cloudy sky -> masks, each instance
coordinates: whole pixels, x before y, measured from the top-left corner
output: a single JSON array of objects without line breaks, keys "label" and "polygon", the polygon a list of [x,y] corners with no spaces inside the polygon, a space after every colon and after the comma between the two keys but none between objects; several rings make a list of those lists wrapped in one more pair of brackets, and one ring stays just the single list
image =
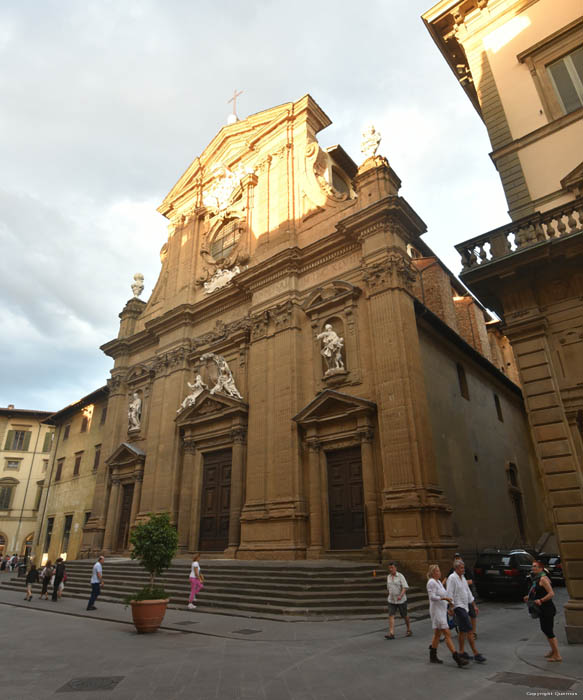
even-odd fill
[{"label": "cloudy sky", "polygon": [[239,102],[240,118],[310,93],[334,123],[318,136],[323,147],[340,142],[358,163],[361,127],[372,120],[384,136],[380,148],[404,182],[401,192],[429,226],[425,239],[456,272],[460,269],[453,244],[508,222],[502,189],[488,154],[490,147],[484,127],[419,19],[431,2],[388,0],[320,0],[285,2],[221,0],[22,0],[0,6],[0,406],[57,410],[104,384],[112,364],[98,347],[118,334],[118,315],[130,295],[133,272],[144,272],[146,300],[159,273],[159,251],[166,238],[166,221],[155,209],[186,168],[224,124],[230,108],[226,103],[234,88],[245,90]]}]

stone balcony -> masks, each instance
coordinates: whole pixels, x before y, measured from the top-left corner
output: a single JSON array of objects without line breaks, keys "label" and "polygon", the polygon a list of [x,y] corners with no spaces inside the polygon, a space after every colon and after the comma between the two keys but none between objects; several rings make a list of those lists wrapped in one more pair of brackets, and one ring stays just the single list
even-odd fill
[{"label": "stone balcony", "polygon": [[[463,242],[454,246],[461,256],[462,264],[461,278],[468,281],[475,276],[474,271],[486,272],[486,267],[503,260],[517,262],[516,257],[528,250],[545,246],[554,241],[583,233],[583,196],[575,200],[544,212],[538,212]],[[490,274],[495,272],[491,269]]]}]

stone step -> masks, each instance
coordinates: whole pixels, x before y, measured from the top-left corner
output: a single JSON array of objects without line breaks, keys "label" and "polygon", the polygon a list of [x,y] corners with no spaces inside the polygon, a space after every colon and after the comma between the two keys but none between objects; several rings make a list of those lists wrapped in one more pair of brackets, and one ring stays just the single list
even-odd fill
[{"label": "stone step", "polygon": [[[377,617],[386,615],[386,573],[372,563],[310,562],[242,562],[230,560],[202,561],[206,587],[197,595],[197,608],[241,614],[339,616],[361,615]],[[100,599],[118,603],[147,584],[148,576],[138,562],[125,559],[106,559],[104,570],[105,585]],[[188,578],[192,562],[186,559],[175,563],[155,581],[166,589],[172,607],[184,608],[190,591]],[[66,596],[84,599],[89,597],[89,580],[94,561],[88,560],[67,561]],[[427,612],[427,599],[424,591],[411,588],[407,594],[411,611],[424,616]],[[2,584],[9,589],[24,591],[24,580],[13,577]],[[35,593],[40,590],[40,585],[35,585]]]},{"label": "stone step", "polygon": [[[386,617],[386,604],[369,603],[365,601],[357,604],[338,606],[335,600],[328,601],[328,606],[319,605],[315,606],[307,604],[299,605],[291,605],[261,598],[259,602],[253,600],[222,597],[214,598],[208,594],[205,598],[202,591],[197,600],[197,609],[201,611],[211,610],[227,614],[256,613],[270,615],[307,616],[324,617],[355,616]],[[428,616],[426,599],[420,600],[409,600],[409,609],[412,615],[419,619]],[[66,597],[84,600],[88,600],[88,587],[72,586],[66,585]],[[106,594],[104,587],[104,592],[99,599],[107,602],[120,603],[127,594],[127,590],[113,591],[109,588]],[[185,609],[187,598],[187,591],[180,595],[174,595],[169,592],[170,596],[169,607],[181,609]],[[23,592],[22,582],[9,581],[2,584],[8,588]],[[41,588],[34,586],[35,592]]]}]

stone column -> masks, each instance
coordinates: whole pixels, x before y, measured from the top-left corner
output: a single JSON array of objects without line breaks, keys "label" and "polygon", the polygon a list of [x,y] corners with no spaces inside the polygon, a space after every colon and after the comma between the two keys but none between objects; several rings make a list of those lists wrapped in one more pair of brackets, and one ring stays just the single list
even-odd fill
[{"label": "stone column", "polygon": [[120,487],[121,482],[118,476],[114,476],[111,480],[111,485],[109,502],[103,548],[105,553],[110,553],[113,551],[114,539],[117,533],[118,505],[119,501]]},{"label": "stone column", "polygon": [[196,443],[194,439],[185,437],[183,447],[183,457],[182,474],[178,518],[178,535],[179,539],[178,552],[187,552],[189,548],[190,526],[192,506],[194,463],[196,451]]},{"label": "stone column", "polygon": [[309,504],[310,526],[310,545],[307,552],[307,558],[319,559],[323,549],[322,526],[322,499],[321,476],[320,460],[321,456],[321,442],[315,437],[309,437],[306,442],[308,447],[309,455]]},{"label": "stone column", "polygon": [[244,475],[246,444],[246,430],[242,425],[231,428],[232,450],[230,505],[229,526],[228,545],[229,553],[235,554],[240,544],[241,518],[241,513],[243,505]]},{"label": "stone column", "polygon": [[141,494],[143,479],[143,475],[140,471],[140,473],[136,474],[134,485],[134,489],[132,501],[132,505],[130,519],[130,529],[134,526],[137,515],[139,512],[141,498]]},{"label": "stone column", "polygon": [[359,429],[359,435],[361,442],[362,473],[367,533],[367,542],[368,546],[375,549],[377,554],[380,543],[378,514],[377,493],[377,489],[375,475],[373,449],[372,444],[374,432],[371,427],[368,427]]}]

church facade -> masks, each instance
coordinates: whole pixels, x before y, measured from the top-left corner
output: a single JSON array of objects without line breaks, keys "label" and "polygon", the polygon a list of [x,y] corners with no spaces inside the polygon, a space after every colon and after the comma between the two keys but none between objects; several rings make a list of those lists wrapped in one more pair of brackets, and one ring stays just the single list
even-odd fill
[{"label": "church facade", "polygon": [[340,146],[323,149],[315,136],[331,122],[310,95],[225,126],[173,187],[158,210],[170,220],[168,241],[161,250],[161,273],[148,303],[139,300],[140,278],[121,315],[119,336],[101,348],[115,360],[109,384],[107,420],[91,515],[84,529],[83,552],[90,554],[127,551],[129,529],[152,512],[169,511],[178,529],[180,552],[244,559],[297,559],[330,557],[393,558],[422,574],[428,561],[448,561],[455,549],[533,543],[548,528],[520,391],[513,380],[513,356],[495,323],[487,323],[485,313],[421,240],[426,225],[399,193],[400,180],[384,157],[376,155],[379,136],[372,127],[363,136],[363,162],[359,168]]}]

